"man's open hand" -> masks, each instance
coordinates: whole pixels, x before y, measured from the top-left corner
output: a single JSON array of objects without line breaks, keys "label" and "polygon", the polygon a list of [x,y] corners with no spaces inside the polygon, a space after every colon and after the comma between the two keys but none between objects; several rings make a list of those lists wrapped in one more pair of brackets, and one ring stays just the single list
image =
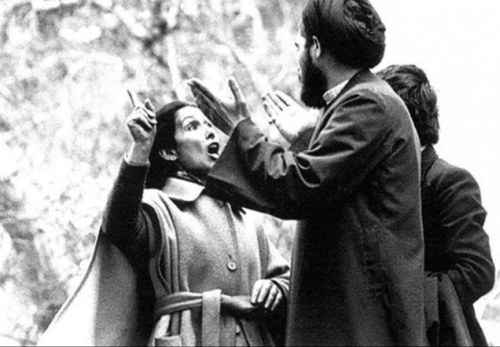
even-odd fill
[{"label": "man's open hand", "polygon": [[263,105],[265,110],[270,118],[270,123],[274,124],[285,140],[291,144],[306,130],[314,127],[317,120],[317,115],[307,110],[302,107],[290,97],[281,91],[272,91],[262,95]]},{"label": "man's open hand", "polygon": [[230,78],[228,82],[229,86],[234,97],[234,101],[223,101],[218,97],[198,79],[191,79],[188,83],[198,106],[202,111],[215,125],[219,129],[226,134],[230,135],[232,131],[241,120],[248,118],[250,118],[250,112],[245,99],[237,82],[234,78]]}]

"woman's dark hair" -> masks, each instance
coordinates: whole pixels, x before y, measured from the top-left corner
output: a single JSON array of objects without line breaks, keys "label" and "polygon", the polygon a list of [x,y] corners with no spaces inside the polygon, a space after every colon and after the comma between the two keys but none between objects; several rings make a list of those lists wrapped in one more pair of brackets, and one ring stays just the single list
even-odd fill
[{"label": "woman's dark hair", "polygon": [[420,139],[421,145],[437,144],[439,137],[439,128],[437,98],[436,94],[423,70],[414,65],[391,65],[376,73],[378,76],[385,80],[400,97],[404,102],[410,114]]},{"label": "woman's dark hair", "polygon": [[379,64],[385,53],[385,27],[376,11],[368,0],[309,0],[302,14],[303,33],[306,39],[306,46],[309,47],[312,42],[312,35],[316,36],[324,49],[328,51],[342,64],[356,68],[371,68]]},{"label": "woman's dark hair", "polygon": [[176,162],[168,161],[161,157],[159,153],[162,149],[176,149],[175,132],[176,128],[175,119],[176,112],[181,109],[188,106],[197,107],[194,105],[180,101],[175,101],[161,107],[156,113],[157,122],[157,131],[156,135],[149,158],[150,166],[146,180],[146,188],[151,188],[162,189],[165,184],[166,179],[175,175],[178,170],[178,165]]}]

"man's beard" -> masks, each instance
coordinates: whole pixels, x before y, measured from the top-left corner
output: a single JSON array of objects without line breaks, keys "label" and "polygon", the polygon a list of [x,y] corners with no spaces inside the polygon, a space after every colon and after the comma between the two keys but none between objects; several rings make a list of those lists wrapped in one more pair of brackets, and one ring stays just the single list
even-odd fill
[{"label": "man's beard", "polygon": [[324,73],[317,67],[313,64],[311,56],[308,53],[307,56],[304,68],[302,72],[302,80],[301,99],[305,105],[314,108],[321,108],[327,105],[323,98],[323,94],[327,91],[327,79]]}]

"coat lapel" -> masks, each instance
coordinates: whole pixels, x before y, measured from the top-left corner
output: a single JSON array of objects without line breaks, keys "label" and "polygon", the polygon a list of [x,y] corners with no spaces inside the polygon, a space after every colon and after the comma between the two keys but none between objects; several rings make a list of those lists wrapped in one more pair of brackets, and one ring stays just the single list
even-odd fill
[{"label": "coat lapel", "polygon": [[421,168],[421,175],[422,185],[424,185],[427,174],[430,169],[434,163],[438,158],[438,156],[435,150],[432,145],[428,145],[424,150],[422,153]]}]

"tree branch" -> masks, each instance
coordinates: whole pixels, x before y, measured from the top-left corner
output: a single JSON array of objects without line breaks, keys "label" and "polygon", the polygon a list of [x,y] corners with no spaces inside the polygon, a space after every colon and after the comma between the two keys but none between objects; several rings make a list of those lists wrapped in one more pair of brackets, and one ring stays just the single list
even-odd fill
[{"label": "tree branch", "polygon": [[14,17],[18,16],[20,12],[28,12],[32,10],[32,5],[31,1],[24,1],[13,6],[8,10],[6,12],[3,16],[3,20],[0,26],[0,48],[9,40],[7,32],[10,22]]},{"label": "tree branch", "polygon": [[218,44],[226,47],[229,51],[235,60],[248,74],[251,86],[255,93],[261,95],[265,91],[269,89],[269,84],[265,78],[261,76],[261,75],[245,57],[245,53],[236,45],[231,43],[226,37],[225,35],[218,35],[214,33],[207,33],[199,27],[198,23],[192,17],[187,17],[196,32],[201,33],[207,34],[209,38]]}]

